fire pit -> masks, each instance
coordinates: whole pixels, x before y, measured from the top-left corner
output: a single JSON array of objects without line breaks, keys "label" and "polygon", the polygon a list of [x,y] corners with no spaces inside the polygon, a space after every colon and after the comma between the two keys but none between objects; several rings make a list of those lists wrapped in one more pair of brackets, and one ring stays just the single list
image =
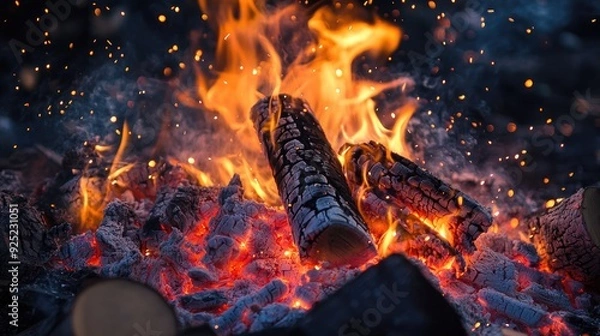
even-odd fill
[{"label": "fire pit", "polygon": [[[372,2],[292,3],[199,0],[199,4],[148,6],[154,23],[168,28],[184,10],[198,12],[185,49],[176,43],[167,46],[168,60],[145,60],[133,71],[119,43],[108,40],[101,48],[108,58],[92,77],[72,83],[73,89],[58,89],[59,100],[40,115],[57,115],[66,134],[53,135],[60,144],[39,142],[33,132],[53,132],[36,124],[26,128],[26,145],[15,144],[0,166],[0,211],[2,262],[9,267],[8,329],[21,335],[424,335],[591,335],[600,334],[600,189],[597,173],[569,184],[550,198],[523,180],[528,168],[555,158],[533,159],[527,148],[505,155],[491,156],[513,150],[522,126],[510,121],[498,139],[487,140],[490,149],[478,150],[482,159],[473,159],[475,148],[495,130],[494,120],[458,110],[440,124],[433,122],[440,96],[420,95],[425,90],[448,90],[440,66],[422,63],[412,71],[394,69],[401,40],[411,40],[402,29],[400,5],[393,3],[383,15]],[[65,23],[74,12],[89,10],[97,36],[121,29],[120,20],[129,20],[125,5],[78,4],[57,1],[51,13],[62,13]],[[427,42],[438,47],[476,33],[457,30],[441,11]],[[577,97],[569,118],[580,121],[598,111],[598,103],[588,96]],[[36,71],[25,66],[19,73],[19,90],[30,91],[42,82]],[[542,132],[575,132],[564,115],[559,125],[545,119]],[[457,10],[469,27],[479,7],[468,5]],[[15,38],[20,61],[36,49]],[[453,98],[461,109],[477,104],[460,93]],[[480,53],[466,53],[465,65],[486,54],[482,48]],[[517,161],[517,177],[501,164]],[[478,30],[486,27],[482,11],[475,21]],[[137,74],[118,81],[117,71]],[[434,1],[427,2],[427,11],[440,11]],[[536,86],[533,79],[525,80],[524,91]],[[40,104],[45,98],[35,97],[25,104]],[[86,57],[100,52],[93,47]]]}]

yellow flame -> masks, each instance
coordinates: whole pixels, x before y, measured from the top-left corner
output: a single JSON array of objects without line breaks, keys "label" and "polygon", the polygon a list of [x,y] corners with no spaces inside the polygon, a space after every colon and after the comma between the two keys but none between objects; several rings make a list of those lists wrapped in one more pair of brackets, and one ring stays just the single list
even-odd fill
[{"label": "yellow flame", "polygon": [[[81,199],[81,204],[71,209],[79,214],[79,229],[82,230],[96,228],[100,224],[105,206],[110,202],[112,195],[112,187],[115,183],[118,176],[130,170],[135,164],[128,164],[122,165],[125,150],[129,140],[129,129],[127,123],[124,123],[122,130],[120,131],[121,139],[117,152],[116,152],[109,170],[107,180],[111,183],[104,183],[104,179],[99,177],[88,177],[85,173],[80,177],[79,184],[79,192]],[[103,153],[108,151],[113,147],[105,145],[96,145],[95,149]],[[97,181],[103,181],[101,184]]]},{"label": "yellow flame", "polygon": [[[308,10],[295,4],[267,11],[265,0],[198,0],[204,16],[215,27],[217,35],[216,62],[197,71],[198,94],[205,109],[217,114],[218,118],[228,127],[237,146],[234,151],[216,149],[210,166],[205,169],[213,181],[220,184],[227,183],[233,173],[238,173],[247,187],[246,191],[251,195],[271,203],[278,203],[279,199],[274,182],[264,158],[250,115],[251,107],[261,98],[282,93],[300,97],[308,101],[334,149],[346,142],[354,143],[375,140],[387,146],[391,150],[410,157],[405,138],[407,124],[417,106],[416,101],[405,98],[405,93],[413,84],[411,80],[402,77],[386,82],[357,78],[356,65],[387,57],[398,48],[401,38],[401,29],[377,17],[368,17],[359,6],[321,7],[308,18]],[[395,111],[389,111],[393,117],[388,128],[384,125],[377,114],[375,98],[390,89],[398,95],[393,99],[407,102]],[[366,71],[376,77],[376,68]]]},{"label": "yellow flame", "polygon": [[378,248],[378,252],[381,257],[386,257],[392,253],[391,248],[390,248],[394,242],[398,240],[397,236],[398,234],[397,228],[399,223],[392,215],[391,211],[388,211],[386,217],[389,224],[387,231],[382,235]]}]

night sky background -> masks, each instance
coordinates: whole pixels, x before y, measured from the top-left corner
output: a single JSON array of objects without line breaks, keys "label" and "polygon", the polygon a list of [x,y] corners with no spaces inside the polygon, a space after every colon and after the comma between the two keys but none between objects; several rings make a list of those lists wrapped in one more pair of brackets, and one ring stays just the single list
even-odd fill
[{"label": "night sky background", "polygon": [[[404,37],[400,47],[387,65],[389,73],[405,73],[416,79],[417,86],[411,95],[420,97],[422,105],[415,118],[409,139],[426,147],[423,156],[429,168],[446,159],[449,169],[439,174],[449,176],[451,171],[460,172],[465,164],[506,173],[516,186],[523,185],[536,192],[540,198],[571,194],[576,188],[600,181],[600,1],[564,0],[460,1],[440,0],[433,3],[407,0],[404,4],[397,1],[374,1],[367,8],[403,28]],[[47,39],[52,43],[39,45],[17,57],[13,51],[15,40],[27,44],[28,23],[44,15],[45,1],[3,1],[0,10],[0,169],[13,168],[27,158],[27,149],[40,144],[60,154],[83,139],[112,132],[115,127],[109,120],[111,116],[133,122],[156,114],[157,105],[176,98],[166,96],[161,81],[178,78],[178,85],[193,91],[193,78],[177,65],[192,58],[192,47],[203,33],[211,34],[196,1],[73,1],[68,13],[58,19]],[[431,123],[443,125],[454,117],[456,123],[445,139],[421,128]],[[456,34],[455,42],[442,47],[430,38],[446,22],[446,34]],[[513,156],[523,149],[529,153],[525,169]],[[305,6],[311,8],[329,3],[324,1],[313,1]],[[215,47],[208,37],[203,46],[207,51]],[[533,87],[525,87],[526,79],[533,79]],[[137,94],[141,88],[148,92],[143,98]],[[511,155],[511,159],[499,162],[497,158]],[[437,20],[442,11],[449,20]],[[166,22],[159,22],[158,15],[166,15]],[[174,44],[180,50],[168,53]],[[463,21],[470,23],[467,28],[461,29]],[[549,178],[551,185],[545,185],[543,178]],[[482,22],[486,23],[484,29],[476,29]],[[172,68],[172,73],[165,73],[165,67]]]}]

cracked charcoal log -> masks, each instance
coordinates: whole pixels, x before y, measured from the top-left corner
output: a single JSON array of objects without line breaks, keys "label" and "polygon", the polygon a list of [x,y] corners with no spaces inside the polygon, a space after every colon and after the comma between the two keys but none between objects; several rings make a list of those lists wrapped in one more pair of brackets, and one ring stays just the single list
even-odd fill
[{"label": "cracked charcoal log", "polygon": [[589,187],[580,190],[554,207],[538,215],[531,217],[526,221],[529,228],[530,236],[551,268],[561,273],[566,274],[574,279],[595,287],[600,287],[600,187]]},{"label": "cracked charcoal log", "polygon": [[572,310],[573,308],[570,302],[568,297],[565,292],[550,288],[547,288],[537,283],[533,283],[521,291],[530,296],[537,302],[550,307],[561,310]]},{"label": "cracked charcoal log", "polygon": [[71,317],[72,321],[73,335],[99,336],[114,335],[138,335],[159,334],[165,336],[176,336],[177,322],[174,312],[160,294],[144,285],[126,280],[119,279],[117,280],[106,280],[89,287],[80,293],[75,301]]},{"label": "cracked charcoal log", "polygon": [[460,251],[472,252],[474,248],[474,240],[489,228],[492,222],[492,218],[488,210],[467,195],[435,177],[409,160],[395,153],[391,153],[382,145],[372,142],[359,145],[345,144],[340,151],[345,157],[344,172],[355,194],[359,192],[362,186],[368,185],[374,193],[387,202],[401,207],[405,207],[432,222],[434,226],[447,223],[454,247]]},{"label": "cracked charcoal log", "polygon": [[461,277],[462,280],[466,280],[480,287],[489,287],[510,295],[516,292],[517,286],[517,274],[515,266],[512,261],[503,255],[487,249],[481,251],[477,251],[473,254],[471,262],[466,271]]},{"label": "cracked charcoal log", "polygon": [[317,336],[365,334],[380,335],[466,335],[458,315],[442,295],[430,283],[423,275],[418,268],[402,255],[396,254],[386,258],[376,265],[368,269],[357,278],[349,282],[322,302],[317,303],[298,327],[304,334]]},{"label": "cracked charcoal log", "polygon": [[263,287],[258,292],[240,298],[235,304],[221,315],[210,322],[210,323],[213,328],[219,335],[224,334],[229,334],[232,329],[244,314],[254,307],[261,308],[278,300],[286,294],[289,288],[279,279],[274,279]]},{"label": "cracked charcoal log", "polygon": [[223,290],[212,289],[196,293],[184,295],[179,298],[179,302],[182,307],[192,312],[207,311],[214,310],[225,305],[228,301]]},{"label": "cracked charcoal log", "polygon": [[289,216],[293,235],[301,257],[307,259],[325,260],[335,264],[345,264],[360,265],[376,255],[375,247],[367,227],[356,206],[336,155],[307,103],[300,99],[284,95],[262,99],[252,109],[252,117],[270,164],[281,198]]},{"label": "cracked charcoal log", "polygon": [[478,298],[487,308],[506,316],[514,320],[522,323],[530,327],[536,327],[543,323],[548,313],[540,307],[508,296],[491,288],[483,288],[478,293]]}]

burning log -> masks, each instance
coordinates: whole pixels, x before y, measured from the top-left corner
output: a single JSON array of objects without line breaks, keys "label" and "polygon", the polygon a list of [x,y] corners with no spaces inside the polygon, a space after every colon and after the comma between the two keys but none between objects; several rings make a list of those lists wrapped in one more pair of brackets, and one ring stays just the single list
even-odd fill
[{"label": "burning log", "polygon": [[407,159],[395,153],[390,153],[383,145],[373,142],[358,145],[345,144],[340,151],[344,156],[344,172],[354,193],[358,194],[364,186],[371,187],[369,191],[388,203],[417,213],[418,217],[426,219],[436,226],[441,222],[448,224],[452,242],[455,248],[462,252],[472,252],[474,248],[474,240],[491,226],[492,220],[491,214],[483,206],[467,195],[445,183]]},{"label": "burning log", "polygon": [[336,155],[309,106],[303,100],[284,95],[262,99],[252,109],[252,117],[270,164],[282,200],[291,222],[294,239],[300,251],[301,258],[325,260],[335,264],[345,264],[360,265],[376,255],[376,251],[370,233],[355,204]]},{"label": "burning log", "polygon": [[531,217],[526,221],[532,241],[538,246],[540,253],[546,260],[549,266],[554,270],[568,275],[574,279],[590,285],[598,287],[600,282],[600,187],[589,187],[580,190],[554,207],[540,214]]}]

